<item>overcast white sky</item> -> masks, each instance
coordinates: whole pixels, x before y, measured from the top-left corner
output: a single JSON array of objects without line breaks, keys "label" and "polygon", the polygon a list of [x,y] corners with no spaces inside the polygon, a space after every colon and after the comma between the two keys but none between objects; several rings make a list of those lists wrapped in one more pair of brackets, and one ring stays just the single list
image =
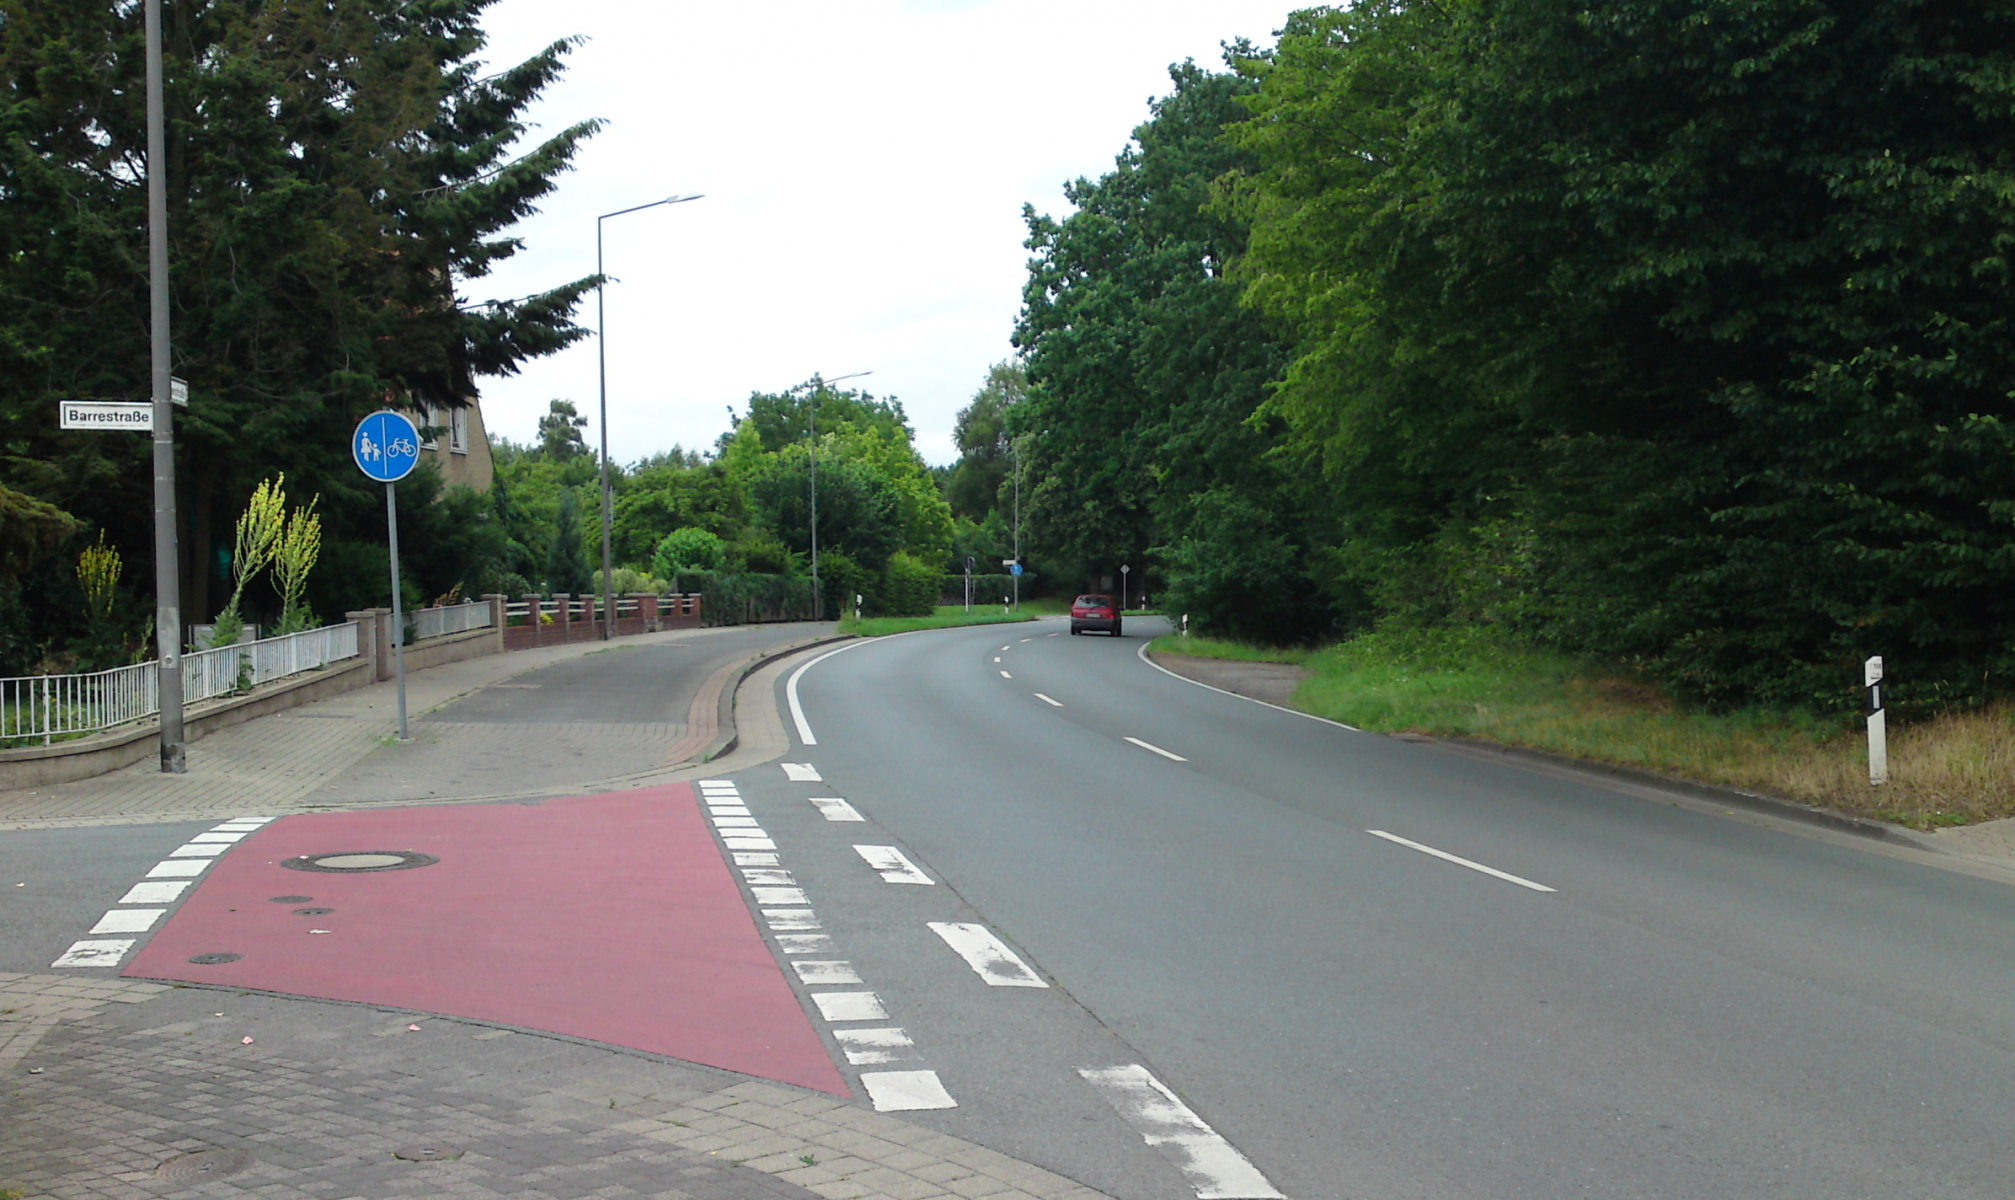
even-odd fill
[{"label": "overcast white sky", "polygon": [[[487,14],[492,66],[514,63],[561,36],[590,38],[532,116],[548,133],[584,117],[608,119],[538,215],[519,226],[528,250],[464,290],[470,300],[526,295],[594,271],[596,215],[677,193],[706,196],[605,221],[608,353],[611,456],[624,463],[673,446],[709,447],[752,391],[778,391],[811,377],[873,370],[857,384],[904,402],[927,460],[954,460],[951,424],[993,363],[1007,357],[1026,264],[1021,204],[1060,214],[1066,180],[1103,173],[1168,83],[1167,65],[1189,58],[1217,67],[1220,43],[1242,37],[1267,45],[1293,5],[1284,0],[774,0],[760,4],[646,0],[501,0]],[[573,399],[592,422],[597,394],[595,344],[592,338],[511,378],[483,380],[484,415],[492,433],[526,442],[551,398]]]}]

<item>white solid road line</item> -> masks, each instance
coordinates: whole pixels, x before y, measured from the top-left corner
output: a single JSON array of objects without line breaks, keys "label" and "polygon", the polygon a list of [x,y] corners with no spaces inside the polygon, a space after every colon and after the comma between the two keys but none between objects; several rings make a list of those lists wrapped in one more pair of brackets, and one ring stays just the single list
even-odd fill
[{"label": "white solid road line", "polygon": [[788,780],[796,782],[823,782],[822,778],[814,765],[803,763],[785,763],[780,764],[785,772]]},{"label": "white solid road line", "polygon": [[897,847],[876,845],[857,845],[853,847],[870,867],[879,872],[884,880],[891,883],[933,885],[933,881],[917,868]]},{"label": "white solid road line", "polygon": [[1136,655],[1139,660],[1156,670],[1179,681],[1306,719],[1354,732],[1362,732],[1358,727],[1233,692],[1194,680],[1170,670],[1153,661],[1148,654],[1149,643],[1145,642],[1137,650]]},{"label": "white solid road line", "polygon": [[1195,1114],[1145,1068],[1136,1064],[1109,1068],[1080,1068],[1079,1074],[1098,1089],[1118,1113],[1152,1146],[1176,1166],[1201,1200],[1286,1200],[1248,1159]]},{"label": "white solid road line", "polygon": [[1146,750],[1174,761],[1181,762],[1189,761],[1184,757],[1145,741],[1136,737],[1126,736],[1124,740]]},{"label": "white solid road line", "polygon": [[928,927],[957,952],[989,986],[1045,988],[1049,987],[1014,952],[982,925],[969,923],[927,922]]},{"label": "white solid road line", "polygon": [[914,1111],[956,1108],[957,1104],[945,1090],[935,1071],[862,1072],[860,1079],[877,1111]]},{"label": "white solid road line", "polygon": [[1032,694],[1037,698],[1054,707],[1063,707],[1062,703],[1052,698],[1045,694],[1039,692]]},{"label": "white solid road line", "polygon": [[1444,860],[1538,892],[1551,893],[1558,890],[1511,874],[1381,830],[1366,830],[1372,835]]},{"label": "white solid road line", "polygon": [[850,643],[821,655],[803,664],[789,676],[786,687],[787,703],[802,743],[808,747],[818,744],[805,716],[799,696],[799,680],[811,667],[837,654],[868,644],[867,639]]},{"label": "white solid road line", "polygon": [[861,822],[866,819],[846,799],[834,797],[813,797],[810,801],[828,822]]}]

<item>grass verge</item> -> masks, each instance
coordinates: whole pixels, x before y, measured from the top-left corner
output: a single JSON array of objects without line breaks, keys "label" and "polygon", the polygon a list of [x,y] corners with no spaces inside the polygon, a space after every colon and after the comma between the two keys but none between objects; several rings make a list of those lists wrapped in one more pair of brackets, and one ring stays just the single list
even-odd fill
[{"label": "grass verge", "polygon": [[[1865,742],[1857,722],[1793,712],[1751,710],[1717,713],[1686,709],[1655,687],[1558,654],[1511,646],[1471,631],[1379,631],[1300,657],[1311,672],[1293,698],[1297,708],[1369,730],[1474,738],[1786,798],[1923,829],[2015,816],[2015,705],[1945,715],[1890,729],[1890,783],[1878,788],[1867,783]],[[1156,640],[1155,649],[1208,657],[1294,663],[1296,651],[1274,651],[1195,638]]]},{"label": "grass verge", "polygon": [[866,637],[881,636],[918,630],[990,624],[1016,623],[1034,620],[1036,615],[1025,606],[1022,613],[1004,613],[997,608],[976,606],[970,614],[966,612],[963,605],[937,606],[933,615],[926,617],[878,617],[855,620],[848,618],[839,623],[839,632]]}]

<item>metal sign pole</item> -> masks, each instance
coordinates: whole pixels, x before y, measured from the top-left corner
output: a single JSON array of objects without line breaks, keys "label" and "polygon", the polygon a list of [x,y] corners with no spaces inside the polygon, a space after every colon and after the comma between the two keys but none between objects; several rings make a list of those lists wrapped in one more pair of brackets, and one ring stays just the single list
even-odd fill
[{"label": "metal sign pole", "polygon": [[397,698],[398,728],[398,741],[408,741],[406,685],[403,670],[403,646],[405,630],[403,620],[395,484],[388,481],[385,486],[386,495],[392,600],[392,627],[390,635],[393,641]]},{"label": "metal sign pole", "polygon": [[179,550],[176,525],[170,349],[170,311],[167,232],[167,188],[160,0],[146,0],[144,12],[146,55],[147,158],[153,442],[152,446],[158,658],[157,683],[160,770],[169,773],[186,773],[179,593]]}]

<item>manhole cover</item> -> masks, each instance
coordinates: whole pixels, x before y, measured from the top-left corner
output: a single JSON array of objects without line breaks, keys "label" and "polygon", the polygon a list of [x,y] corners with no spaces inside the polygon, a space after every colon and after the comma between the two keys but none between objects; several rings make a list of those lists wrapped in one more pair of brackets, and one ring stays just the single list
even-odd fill
[{"label": "manhole cover", "polygon": [[287,904],[304,904],[312,901],[313,897],[304,895],[283,895],[269,898],[269,902]]},{"label": "manhole cover", "polygon": [[418,868],[433,865],[439,861],[437,857],[412,851],[348,851],[308,855],[285,860],[281,865],[287,869],[329,873],[363,873]]},{"label": "manhole cover", "polygon": [[313,916],[326,915],[334,912],[334,908],[320,907],[305,907],[292,910],[294,915],[308,915]]},{"label": "manhole cover", "polygon": [[211,1149],[181,1155],[163,1162],[156,1170],[157,1177],[171,1181],[196,1181],[221,1178],[243,1172],[255,1164],[254,1156],[247,1151],[234,1149]]},{"label": "manhole cover", "polygon": [[[218,965],[238,961],[243,957],[235,953],[206,953],[190,957],[187,961],[197,965]],[[218,1151],[214,1153],[226,1153],[223,1151]],[[229,1153],[239,1153],[234,1151]]]},{"label": "manhole cover", "polygon": [[462,1148],[441,1144],[431,1144],[401,1148],[395,1151],[393,1156],[402,1160],[418,1162],[435,1162],[459,1159],[465,1153]]}]

